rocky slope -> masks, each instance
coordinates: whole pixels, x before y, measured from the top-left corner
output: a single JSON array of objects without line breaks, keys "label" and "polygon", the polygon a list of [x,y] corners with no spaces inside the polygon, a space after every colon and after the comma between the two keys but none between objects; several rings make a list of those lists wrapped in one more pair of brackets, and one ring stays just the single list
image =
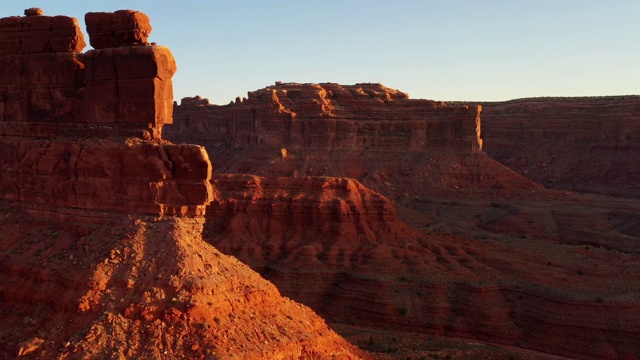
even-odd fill
[{"label": "rocky slope", "polygon": [[498,160],[522,174],[549,187],[626,196],[640,196],[640,172],[637,162],[640,152],[640,96],[623,96],[560,98],[535,98],[483,103],[483,136],[485,140],[485,151]]},{"label": "rocky slope", "polygon": [[186,218],[157,218],[146,216],[133,217],[113,214],[109,222],[82,236],[51,223],[34,221],[15,208],[1,207],[0,214],[3,235],[0,240],[0,314],[3,325],[0,331],[0,351],[8,358],[23,354],[40,359],[141,358],[202,359],[206,358],[285,359],[310,358],[358,358],[359,351],[329,329],[322,319],[303,305],[282,297],[274,286],[234,258],[222,254],[201,239],[202,220]]},{"label": "rocky slope", "polygon": [[333,321],[367,327],[392,329],[458,338],[470,338],[581,358],[628,358],[638,351],[635,326],[639,290],[634,280],[640,269],[636,252],[640,232],[632,230],[633,217],[617,224],[614,213],[631,213],[640,210],[635,202],[621,200],[613,207],[608,198],[581,198],[575,195],[535,190],[510,197],[433,197],[416,205],[420,212],[404,209],[402,217],[424,231],[416,231],[397,219],[389,201],[366,189],[353,180],[321,177],[263,178],[250,175],[218,175],[213,182],[220,193],[210,206],[204,231],[204,238],[225,253],[233,254],[260,272],[285,294],[310,306]]},{"label": "rocky slope", "polygon": [[132,11],[87,14],[86,21],[94,50],[78,54],[84,42],[76,20],[68,17],[45,17],[39,9],[30,9],[27,17],[0,18],[0,42],[19,40],[21,47],[2,47],[0,90],[0,223],[0,351],[6,359],[21,356],[40,359],[140,358],[145,359],[263,358],[267,359],[328,358],[355,359],[367,356],[336,334],[310,309],[281,296],[276,288],[240,262],[219,252],[201,239],[205,210],[215,194],[210,182],[213,167],[201,145],[173,145],[160,138],[162,125],[172,122],[172,93],[171,78],[177,67],[167,48],[145,45],[150,28],[146,15]]}]

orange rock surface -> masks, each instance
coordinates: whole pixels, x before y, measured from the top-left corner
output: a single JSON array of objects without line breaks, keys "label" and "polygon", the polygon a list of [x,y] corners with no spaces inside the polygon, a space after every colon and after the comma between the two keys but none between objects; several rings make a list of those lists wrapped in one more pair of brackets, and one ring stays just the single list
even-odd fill
[{"label": "orange rock surface", "polygon": [[[442,142],[436,146],[414,147],[410,132],[396,131],[396,147],[360,147],[332,141],[322,142],[313,137],[281,139],[272,133],[272,117],[260,112],[273,103],[272,114],[289,109],[278,92],[288,84],[260,90],[247,99],[219,108],[197,98],[187,99],[175,109],[177,130],[166,132],[187,142],[204,142],[218,172],[213,181],[218,192],[208,211],[204,235],[207,241],[251,265],[287,295],[309,305],[330,320],[362,327],[393,329],[448,337],[473,339],[572,357],[596,359],[631,358],[640,351],[636,342],[638,287],[632,274],[639,274],[637,214],[640,209],[635,201],[598,195],[583,195],[549,190],[513,171],[477,148]],[[390,128],[402,129],[404,118],[420,118],[420,112],[373,98],[343,102],[338,112],[358,129],[370,122],[359,111],[371,117],[386,116]],[[330,107],[301,107],[315,92],[295,94],[296,118],[311,129],[323,129],[323,116],[332,118]],[[392,208],[386,224],[369,215]],[[251,103],[256,110],[255,117],[241,115]],[[229,137],[231,128],[245,130],[240,137]],[[350,131],[329,133],[329,139],[339,139]],[[529,353],[509,348],[513,357]],[[437,105],[443,112],[460,107]],[[398,358],[414,353],[399,351]]]},{"label": "orange rock surface", "polygon": [[206,99],[186,97],[176,109],[177,126],[166,129],[165,136],[173,141],[186,140],[200,144],[212,149],[221,145],[241,147],[253,145],[299,149],[358,150],[417,152],[432,148],[453,148],[468,152],[480,151],[482,144],[480,137],[480,106],[462,106],[452,107],[434,101],[408,99],[408,94],[377,84],[340,85],[331,83],[315,84],[277,83],[276,85],[248,93],[248,97],[225,106],[210,105]]},{"label": "orange rock surface", "polygon": [[613,212],[610,198],[594,196],[588,198],[534,189],[512,193],[506,198],[499,195],[433,196],[414,204],[415,210],[402,209],[402,218],[423,231],[416,231],[397,218],[390,202],[352,180],[320,177],[264,178],[248,175],[219,175],[213,178],[218,194],[207,215],[203,237],[222,251],[234,255],[260,272],[285,294],[310,306],[333,321],[366,327],[394,329],[457,338],[470,338],[581,358],[625,358],[637,352],[637,309],[639,289],[634,274],[640,275],[640,263],[635,255],[640,232],[631,229],[634,217],[619,218],[617,212],[630,214],[640,209],[634,201],[619,200]]},{"label": "orange rock surface", "polygon": [[281,296],[276,288],[236,259],[222,254],[201,239],[202,220],[186,218],[158,218],[113,213],[109,222],[82,236],[52,223],[35,221],[17,208],[0,206],[0,224],[4,232],[0,240],[0,317],[3,325],[0,329],[0,351],[6,359],[28,354],[34,359],[153,358],[194,359],[216,358],[273,359],[322,359],[326,358],[355,359],[366,356],[330,330],[323,320],[305,306]]},{"label": "orange rock surface", "polygon": [[150,20],[147,15],[139,11],[127,10],[121,10],[114,12],[90,12],[85,15],[85,21],[90,39],[91,46],[95,49],[100,49],[139,45],[148,45],[147,40],[152,30]]}]

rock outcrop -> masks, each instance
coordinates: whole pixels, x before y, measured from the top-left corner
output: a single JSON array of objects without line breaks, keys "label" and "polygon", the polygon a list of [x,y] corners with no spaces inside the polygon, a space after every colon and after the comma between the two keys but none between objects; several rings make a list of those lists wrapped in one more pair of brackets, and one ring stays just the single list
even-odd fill
[{"label": "rock outcrop", "polygon": [[212,165],[203,147],[196,145],[174,145],[160,138],[162,125],[172,122],[172,76],[177,66],[168,48],[145,45],[150,28],[146,15],[132,11],[86,15],[94,50],[79,54],[84,44],[75,19],[66,17],[46,17],[29,9],[26,18],[0,18],[0,41],[21,46],[3,46],[0,55],[0,196],[0,351],[5,357],[26,356],[37,359],[148,358],[194,359],[239,357],[250,359],[336,358],[353,359],[367,357],[335,333],[311,310],[280,295],[276,288],[240,262],[222,254],[201,239],[206,205],[213,200]]},{"label": "rock outcrop", "polygon": [[[172,89],[171,78],[176,69],[175,61],[168,48],[147,46],[124,46],[79,52],[85,44],[76,19],[63,16],[29,16],[0,19],[0,40],[19,43],[20,47],[4,46],[0,57],[2,68],[0,83],[0,198],[30,209],[32,214],[63,219],[68,222],[99,223],[108,218],[108,211],[121,211],[146,214],[202,216],[212,194],[210,183],[211,165],[206,152],[200,146],[166,144],[160,140],[161,126],[172,121]],[[132,19],[128,26],[139,28],[137,19],[149,19],[140,13],[129,11],[112,14],[116,17],[125,14]],[[120,24],[115,21],[100,24],[102,31],[119,33]],[[86,16],[90,24],[109,15],[90,13]],[[132,45],[120,39],[113,44]]]},{"label": "rock outcrop", "polygon": [[247,99],[237,99],[235,103],[223,106],[210,105],[206,99],[197,98],[185,98],[180,105],[176,105],[176,126],[167,129],[165,134],[168,139],[201,144],[210,149],[223,145],[241,147],[254,145],[268,147],[283,147],[290,149],[389,151],[418,152],[434,148],[449,148],[468,153],[480,151],[482,144],[480,137],[480,106],[462,106],[452,107],[440,102],[409,99],[407,94],[378,84],[339,85],[331,83],[315,84],[278,83],[272,86],[249,93]]},{"label": "rock outcrop", "polygon": [[111,13],[109,12],[94,12],[86,14],[85,19],[90,40],[91,46],[95,49],[113,48],[118,47],[140,45],[148,45],[147,40],[152,30],[149,18],[146,14],[137,11],[127,10],[122,10]]},{"label": "rock outcrop", "polygon": [[486,156],[482,149],[482,140],[480,136],[480,106],[449,106],[441,102],[409,99],[407,94],[378,84],[339,85],[330,83],[318,84],[277,84],[248,94],[248,98],[223,106],[210,105],[208,100],[197,97],[183,99],[181,105],[175,105],[175,124],[164,129],[164,135],[173,141],[199,144],[205,146],[219,173],[249,173],[265,177],[310,176],[344,177],[356,179],[366,186],[392,199],[406,204],[436,194],[466,192],[492,193],[505,190],[537,189],[541,187]]},{"label": "rock outcrop", "polygon": [[483,102],[483,134],[486,153],[529,178],[550,187],[555,188],[629,196],[640,196],[640,168],[636,165],[640,154],[640,95],[630,96],[543,98],[520,99],[503,102]]},{"label": "rock outcrop", "polygon": [[[348,268],[351,264],[352,255],[362,248],[380,244],[400,247],[417,242],[417,233],[397,218],[397,211],[389,199],[368,189],[354,179],[323,177],[289,177],[267,178],[250,175],[222,174],[214,177],[213,183],[218,193],[216,198],[208,208],[206,218],[205,237],[219,239],[213,243],[221,251],[234,254],[254,267],[274,266],[281,261],[289,262],[296,257],[305,269],[310,271],[318,264],[323,270]],[[316,261],[317,256],[326,256],[324,265]]]}]

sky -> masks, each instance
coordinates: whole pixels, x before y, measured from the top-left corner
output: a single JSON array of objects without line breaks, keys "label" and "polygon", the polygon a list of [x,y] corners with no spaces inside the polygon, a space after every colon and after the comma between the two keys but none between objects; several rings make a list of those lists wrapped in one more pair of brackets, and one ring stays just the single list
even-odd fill
[{"label": "sky", "polygon": [[496,101],[539,96],[592,96],[640,94],[640,0],[322,0],[203,0],[199,1],[131,0],[1,0],[0,17],[22,15],[25,8],[41,7],[46,15],[65,15],[77,17],[84,31],[84,14],[91,11],[140,10],[150,17],[153,28],[149,41],[169,47],[177,61],[178,71],[173,79],[175,100],[198,94],[217,104],[224,104],[251,91],[272,85],[277,81],[307,83],[333,82],[343,84],[364,82],[379,83],[408,93],[413,99]]}]

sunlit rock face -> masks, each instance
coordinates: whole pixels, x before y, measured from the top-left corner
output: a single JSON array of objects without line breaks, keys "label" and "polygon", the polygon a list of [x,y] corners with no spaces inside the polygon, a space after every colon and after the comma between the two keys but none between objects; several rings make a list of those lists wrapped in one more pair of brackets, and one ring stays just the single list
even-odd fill
[{"label": "sunlit rock face", "polygon": [[195,145],[172,145],[160,138],[161,126],[172,121],[173,101],[171,79],[177,68],[169,48],[144,45],[151,28],[146,15],[133,11],[86,14],[92,44],[98,48],[81,53],[85,45],[84,37],[75,18],[63,16],[43,16],[32,10],[32,16],[0,18],[0,41],[5,45],[0,52],[0,149],[0,165],[0,198],[22,206],[44,218],[60,218],[80,224],[99,223],[107,218],[110,211],[162,215],[203,216],[206,204],[212,199],[211,164],[203,148]]},{"label": "sunlit rock face", "polygon": [[213,199],[211,162],[202,146],[172,144],[160,137],[162,125],[172,122],[173,104],[171,78],[177,67],[169,49],[145,44],[151,28],[146,15],[133,11],[87,14],[86,21],[94,50],[80,53],[85,45],[76,20],[68,17],[45,17],[40,9],[27,9],[27,17],[0,18],[0,237],[0,352],[3,358],[22,356],[37,359],[68,358],[78,359],[115,358],[227,359],[233,357],[249,359],[337,358],[358,360],[367,356],[336,334],[310,309],[282,296],[274,286],[234,258],[222,254],[201,239],[206,205]]},{"label": "sunlit rock face", "polygon": [[475,152],[481,150],[480,127],[480,106],[448,106],[441,102],[409,99],[408,94],[377,84],[340,85],[330,83],[314,84],[279,83],[273,86],[248,93],[248,98],[238,99],[233,103],[223,106],[210,105],[206,99],[197,98],[185,98],[175,109],[177,125],[165,130],[166,137],[175,141],[182,140],[214,147],[224,145],[243,147],[247,145],[280,146],[295,149],[392,151],[415,152],[433,148],[452,148],[467,152]]}]

